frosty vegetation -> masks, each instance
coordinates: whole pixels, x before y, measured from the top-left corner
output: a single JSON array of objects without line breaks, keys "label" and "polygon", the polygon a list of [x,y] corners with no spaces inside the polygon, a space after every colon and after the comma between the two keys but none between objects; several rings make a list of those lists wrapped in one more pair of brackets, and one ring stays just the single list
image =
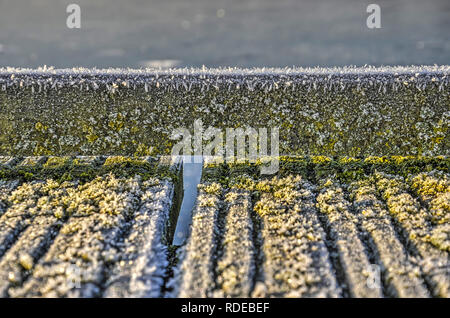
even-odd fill
[{"label": "frosty vegetation", "polygon": [[242,127],[280,127],[280,154],[344,155],[355,156],[382,155],[448,155],[449,103],[449,66],[368,67],[257,69],[178,69],[162,70],[146,69],[138,70],[104,69],[26,69],[0,68],[0,153],[7,155],[94,155],[105,154],[128,155],[148,155],[169,154],[175,142],[169,138],[174,129],[193,126],[194,119],[202,119],[205,127],[231,128]]}]

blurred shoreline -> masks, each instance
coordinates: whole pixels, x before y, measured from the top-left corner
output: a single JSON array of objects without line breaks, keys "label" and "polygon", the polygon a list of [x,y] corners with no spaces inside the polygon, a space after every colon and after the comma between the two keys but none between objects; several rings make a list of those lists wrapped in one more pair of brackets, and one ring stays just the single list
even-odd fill
[{"label": "blurred shoreline", "polygon": [[[335,1],[257,0],[233,1],[209,0],[192,0],[154,1],[132,0],[121,2],[117,0],[98,0],[94,2],[86,0],[67,1],[55,0],[37,0],[32,2],[21,0],[0,0],[0,66],[31,67],[50,65],[60,68],[79,66],[88,67],[128,67],[135,68],[150,67],[161,68],[193,66],[221,67],[234,66],[238,67],[333,66],[356,65],[441,65],[450,63],[450,2],[443,0],[422,1],[416,0],[376,1],[381,7],[382,28],[370,30],[366,26],[366,7],[371,1],[339,0]],[[81,29],[70,29],[66,27],[66,6],[73,1],[81,6]]]}]

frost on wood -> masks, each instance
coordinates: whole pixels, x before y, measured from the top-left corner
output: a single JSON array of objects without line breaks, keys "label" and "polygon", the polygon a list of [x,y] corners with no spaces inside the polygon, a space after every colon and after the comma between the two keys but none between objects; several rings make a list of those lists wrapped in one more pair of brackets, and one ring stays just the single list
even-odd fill
[{"label": "frost on wood", "polygon": [[280,179],[276,178],[256,184],[256,188],[263,192],[260,199],[255,206],[255,212],[262,217],[262,227],[261,231],[263,243],[261,249],[264,260],[262,267],[262,279],[257,281],[253,295],[260,297],[339,297],[341,293],[332,271],[328,252],[325,243],[325,234],[320,224],[314,202],[313,188],[310,183],[302,181],[301,176],[289,177]]},{"label": "frost on wood", "polygon": [[365,252],[363,244],[358,235],[357,218],[352,212],[352,204],[345,198],[344,191],[341,187],[330,179],[324,181],[320,193],[317,197],[317,206],[320,212],[324,215],[331,237],[335,243],[337,252],[344,277],[347,282],[347,288],[350,297],[383,297],[381,288],[370,288],[367,283],[369,276],[370,261]]},{"label": "frost on wood", "polygon": [[[448,192],[445,181],[448,176],[448,157],[400,157],[334,158],[319,156],[315,157],[280,157],[280,171],[276,177],[259,176],[258,164],[227,164],[205,163],[200,192],[188,241],[180,255],[180,264],[176,269],[169,296],[208,297],[221,296],[244,297],[250,287],[250,295],[256,297],[448,297],[448,284],[450,280],[449,255],[445,248],[445,237],[439,246],[433,246],[433,233],[442,238],[445,234],[446,216],[450,211],[442,198],[434,209],[425,206],[418,194],[408,190],[410,184],[418,192],[424,194],[430,203]],[[250,206],[250,215],[245,214]]]},{"label": "frost on wood", "polygon": [[398,239],[394,228],[386,210],[383,202],[377,199],[375,186],[371,180],[363,180],[351,184],[350,191],[350,195],[354,201],[355,210],[360,216],[362,229],[370,235],[369,244],[376,254],[380,261],[379,265],[383,274],[383,278],[387,286],[386,291],[389,295],[396,297],[430,297],[421,276],[420,269],[410,261],[404,247]]},{"label": "frost on wood", "polygon": [[[375,176],[377,180],[377,187],[386,201],[389,211],[402,230],[403,239],[410,239],[410,244],[406,247],[414,252],[415,256],[421,257],[421,268],[425,279],[431,287],[433,294],[438,297],[444,297],[450,292],[450,282],[448,268],[450,259],[448,253],[450,251],[449,246],[448,231],[448,220],[436,225],[439,229],[444,229],[443,236],[435,237],[436,229],[433,225],[433,209],[428,209],[422,206],[420,200],[414,197],[409,193],[408,188],[403,178],[387,175],[377,173]],[[447,198],[446,202],[447,207],[442,209],[440,214],[448,216],[450,210],[448,206],[450,202]],[[445,194],[450,194],[449,189],[447,187]],[[421,174],[417,177],[413,177],[413,179],[420,179]]]},{"label": "frost on wood", "polygon": [[216,284],[215,282],[214,265],[216,254],[218,227],[218,218],[219,210],[223,203],[221,198],[222,192],[222,187],[217,183],[200,184],[196,204],[192,213],[192,223],[188,240],[180,256],[180,264],[175,270],[175,276],[171,283],[170,283],[174,290],[172,295],[176,297],[211,297]]},{"label": "frost on wood", "polygon": [[64,296],[79,297],[92,297],[100,295],[100,284],[104,277],[105,268],[108,263],[114,261],[118,253],[114,247],[115,243],[122,234],[128,213],[133,213],[137,199],[137,180],[128,180],[124,182],[113,178],[109,178],[105,180],[95,180],[83,186],[75,192],[70,200],[69,208],[73,216],[63,227],[48,252],[40,261],[33,272],[33,276],[26,282],[17,295],[37,296],[60,297]]},{"label": "frost on wood", "polygon": [[449,297],[450,270],[449,237],[449,158],[444,156],[429,157],[373,156],[364,158],[313,156],[287,156],[278,158],[280,171],[274,176],[259,175],[261,161],[252,164],[205,162],[187,242],[177,250],[171,245],[171,224],[178,195],[180,164],[177,158],[127,157],[71,157],[35,156],[24,158],[0,157],[0,296],[8,297],[263,297]]},{"label": "frost on wood", "polygon": [[160,296],[168,263],[167,258],[167,231],[180,164],[167,159],[159,161],[155,158],[97,157],[28,157],[23,159],[17,158],[12,164],[10,159],[0,163],[0,196],[2,211],[0,218],[0,297],[93,297],[106,296],[155,297]]},{"label": "frost on wood", "polygon": [[226,216],[224,233],[222,242],[223,254],[218,261],[217,266],[219,289],[215,295],[222,297],[249,297],[253,286],[253,278],[255,274],[254,244],[252,239],[253,227],[251,217],[252,204],[250,191],[238,189],[233,189],[225,195],[226,212]]},{"label": "frost on wood", "polygon": [[204,127],[280,127],[280,152],[286,154],[310,154],[359,156],[378,155],[449,155],[448,127],[450,121],[449,66],[414,66],[410,67],[369,67],[270,69],[174,69],[170,70],[70,69],[57,70],[49,68],[36,70],[8,68],[0,68],[0,155],[97,155],[101,154],[140,155],[169,154],[175,142],[169,138],[175,128],[186,128],[192,130],[194,119],[202,119]]},{"label": "frost on wood", "polygon": [[109,278],[107,280],[107,286],[103,296],[108,297],[157,297],[161,296],[161,290],[166,272],[168,262],[166,253],[167,247],[163,242],[163,238],[165,233],[165,227],[169,218],[169,213],[173,198],[173,185],[167,182],[150,187],[151,183],[147,181],[147,184],[141,185],[144,191],[140,199],[140,208],[136,213],[129,231],[131,234],[126,238],[121,247],[125,252],[119,258],[114,266]]}]

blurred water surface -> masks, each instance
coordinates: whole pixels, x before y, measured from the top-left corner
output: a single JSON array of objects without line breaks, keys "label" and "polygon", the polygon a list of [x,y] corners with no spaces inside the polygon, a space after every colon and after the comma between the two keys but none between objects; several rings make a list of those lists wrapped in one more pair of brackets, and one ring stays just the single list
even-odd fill
[{"label": "blurred water surface", "polygon": [[[450,0],[329,0],[325,1],[309,0],[148,0],[0,0],[0,66],[38,67],[45,64],[60,67],[84,66],[89,67],[123,67],[222,66],[250,67],[255,66],[312,66],[373,65],[450,64]],[[366,28],[366,5],[376,2],[381,6],[382,29],[373,30]],[[81,29],[67,29],[66,24],[68,3],[78,3],[81,8]]]}]

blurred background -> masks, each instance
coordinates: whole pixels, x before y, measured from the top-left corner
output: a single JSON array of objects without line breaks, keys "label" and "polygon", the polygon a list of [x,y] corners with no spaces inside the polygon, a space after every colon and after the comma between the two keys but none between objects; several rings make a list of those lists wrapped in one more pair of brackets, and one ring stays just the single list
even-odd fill
[{"label": "blurred background", "polygon": [[[76,66],[93,67],[160,67],[205,66],[209,67],[226,66],[250,67],[257,66],[279,67],[292,66],[388,65],[433,64],[450,64],[450,0],[326,0],[125,0],[0,0],[0,66],[35,67],[46,65],[59,68]],[[72,2],[81,6],[81,29],[69,29],[66,25],[66,6]],[[381,29],[369,29],[366,25],[367,14],[366,9],[369,3],[378,3],[381,8]]]}]

